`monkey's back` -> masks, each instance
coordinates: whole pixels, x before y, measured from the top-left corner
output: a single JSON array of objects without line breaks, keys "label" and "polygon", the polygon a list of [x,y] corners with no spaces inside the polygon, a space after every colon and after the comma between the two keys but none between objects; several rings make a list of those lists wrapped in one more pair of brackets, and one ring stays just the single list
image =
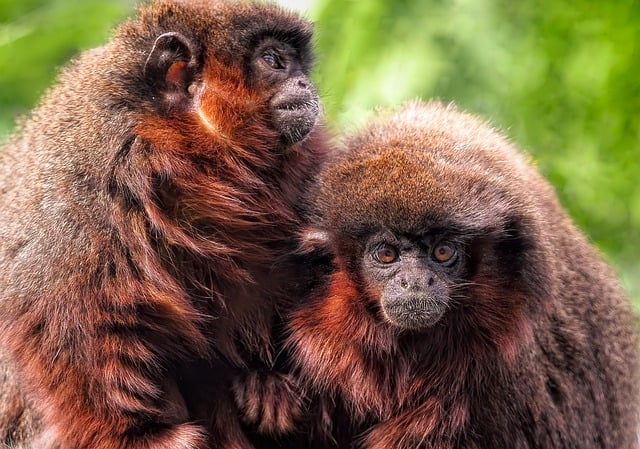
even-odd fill
[{"label": "monkey's back", "polygon": [[109,248],[107,224],[110,211],[109,200],[103,193],[100,183],[114,144],[130,131],[131,123],[116,109],[113,96],[117,83],[106,75],[110,62],[107,56],[113,53],[103,47],[85,53],[62,72],[58,83],[46,94],[41,103],[24,121],[0,152],[0,270],[4,273],[0,282],[5,297],[28,295],[29,290],[38,291],[55,290],[55,285],[68,279],[66,269],[71,270],[81,276],[91,276],[89,272],[83,272],[87,254]]},{"label": "monkey's back", "polygon": [[[547,181],[540,176],[532,162],[498,133],[470,115],[458,112],[454,108],[430,104],[418,112],[416,131],[434,139],[428,142],[416,135],[416,141],[444,164],[442,181],[455,196],[480,198],[477,208],[482,208],[483,191],[476,186],[487,184],[487,191],[499,191],[498,202],[507,196],[505,207],[536,224],[538,235],[533,236],[545,267],[544,295],[524,306],[532,329],[533,341],[523,346],[523,350],[505,379],[503,367],[495,372],[495,387],[487,389],[488,394],[495,394],[496,401],[480,398],[471,413],[480,436],[490,422],[504,415],[513,422],[496,427],[496,432],[484,442],[484,447],[507,447],[511,442],[499,429],[520,427],[531,447],[544,448],[573,447],[577,444],[583,448],[637,448],[640,425],[640,350],[637,320],[616,275],[600,253],[570,219]],[[420,120],[433,121],[424,128],[420,124]],[[398,118],[398,123],[406,123],[406,116]]]}]

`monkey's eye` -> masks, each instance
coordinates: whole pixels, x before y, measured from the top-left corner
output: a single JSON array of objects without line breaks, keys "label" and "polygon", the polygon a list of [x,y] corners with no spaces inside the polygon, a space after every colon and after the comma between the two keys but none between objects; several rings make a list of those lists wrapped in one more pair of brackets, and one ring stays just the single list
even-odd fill
[{"label": "monkey's eye", "polygon": [[434,260],[442,264],[449,265],[455,262],[457,256],[457,252],[455,248],[451,245],[447,243],[438,243],[433,250],[433,256]]},{"label": "monkey's eye", "polygon": [[398,249],[393,246],[389,244],[383,243],[376,247],[373,253],[374,259],[379,262],[385,264],[389,264],[394,262],[398,259],[399,255]]},{"label": "monkey's eye", "polygon": [[284,68],[284,67],[278,55],[274,50],[271,49],[264,52],[261,57],[271,68],[276,69],[280,69]]}]

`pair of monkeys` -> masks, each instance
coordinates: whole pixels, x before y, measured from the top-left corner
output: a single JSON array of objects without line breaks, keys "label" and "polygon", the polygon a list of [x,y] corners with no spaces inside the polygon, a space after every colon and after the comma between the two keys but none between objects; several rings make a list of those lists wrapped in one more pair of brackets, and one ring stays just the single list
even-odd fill
[{"label": "pair of monkeys", "polygon": [[551,188],[502,136],[474,118],[444,105],[411,103],[389,118],[383,117],[330,152],[318,120],[319,98],[308,76],[312,63],[311,24],[271,4],[206,1],[159,0],[119,27],[109,44],[79,56],[2,150],[0,169],[0,342],[4,364],[2,425],[6,444],[41,449],[173,449],[302,447],[323,448],[633,448],[638,446],[638,349],[634,320],[614,275],[561,209]]}]

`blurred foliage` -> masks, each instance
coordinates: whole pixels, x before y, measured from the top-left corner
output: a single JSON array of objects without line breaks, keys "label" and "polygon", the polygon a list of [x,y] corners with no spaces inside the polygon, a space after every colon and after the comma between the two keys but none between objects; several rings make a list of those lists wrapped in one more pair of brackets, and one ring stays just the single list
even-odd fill
[{"label": "blurred foliage", "polygon": [[114,23],[126,16],[133,7],[132,1],[122,0],[101,1],[97,0],[0,0],[0,136],[6,134],[11,128],[17,116],[27,112],[52,82],[58,71],[60,66],[84,49],[98,45],[106,39]]},{"label": "blurred foliage", "polygon": [[[640,310],[640,173],[640,9],[639,0],[604,2],[577,0],[571,2],[491,0],[316,0],[307,11],[316,24],[318,65],[314,75],[324,99],[327,119],[336,130],[358,127],[377,106],[393,105],[417,97],[454,101],[464,109],[478,114],[505,131],[516,144],[532,153],[544,175],[554,183],[562,201],[576,221],[616,265]],[[0,135],[8,132],[17,116],[29,110],[53,78],[59,66],[82,49],[99,44],[108,37],[110,27],[133,9],[133,0],[0,0]]]}]

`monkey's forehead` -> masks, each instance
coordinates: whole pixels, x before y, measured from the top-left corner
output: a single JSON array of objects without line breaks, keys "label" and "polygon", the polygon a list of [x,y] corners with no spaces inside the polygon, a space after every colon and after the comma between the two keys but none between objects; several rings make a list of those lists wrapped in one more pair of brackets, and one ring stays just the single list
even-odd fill
[{"label": "monkey's forehead", "polygon": [[294,13],[284,9],[273,3],[211,0],[158,0],[140,8],[136,17],[122,26],[119,31],[120,35],[145,39],[152,39],[165,32],[178,32],[207,47],[201,50],[213,50],[217,54],[224,54],[240,58],[247,50],[257,44],[256,40],[267,35],[275,37],[289,42],[297,48],[309,47],[313,31],[313,24]]},{"label": "monkey's forehead", "polygon": [[519,207],[492,177],[479,176],[466,172],[455,166],[445,167],[438,163],[422,160],[414,160],[398,149],[390,149],[388,152],[339,167],[323,180],[318,201],[325,217],[336,226],[384,228],[408,232],[419,232],[429,228],[452,227],[467,228],[471,225],[484,228],[497,226],[509,210]]},{"label": "monkey's forehead", "polygon": [[344,150],[327,168],[321,177],[319,192],[319,204],[330,226],[369,226],[411,231],[417,231],[429,227],[448,226],[489,228],[498,226],[510,215],[526,215],[532,202],[528,188],[540,184],[540,179],[515,148],[491,128],[475,118],[457,111],[454,107],[435,104],[412,103],[389,119],[376,121],[362,132],[346,140]]}]

